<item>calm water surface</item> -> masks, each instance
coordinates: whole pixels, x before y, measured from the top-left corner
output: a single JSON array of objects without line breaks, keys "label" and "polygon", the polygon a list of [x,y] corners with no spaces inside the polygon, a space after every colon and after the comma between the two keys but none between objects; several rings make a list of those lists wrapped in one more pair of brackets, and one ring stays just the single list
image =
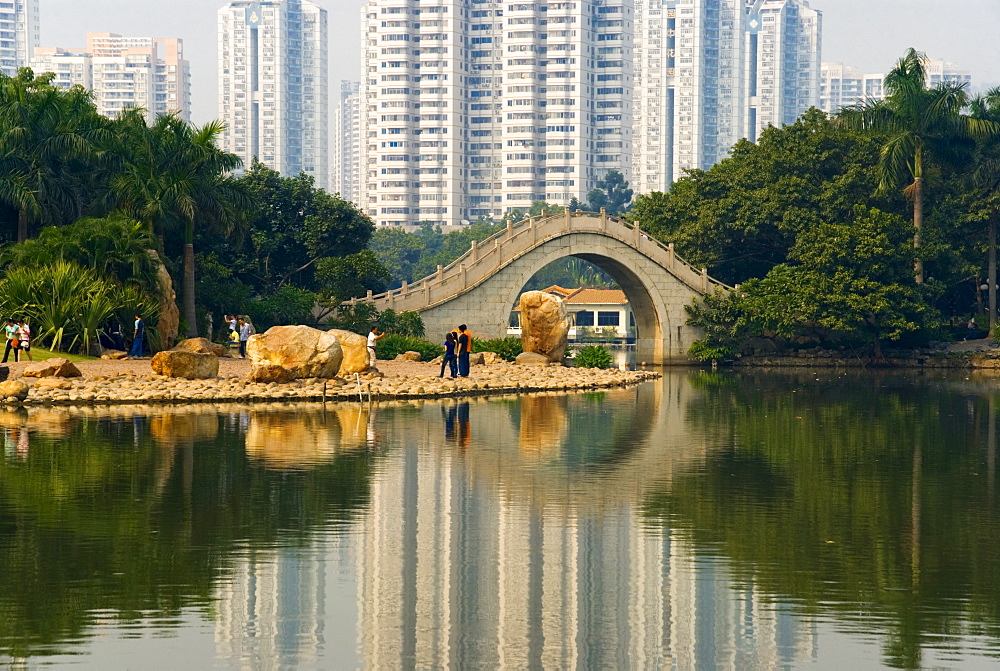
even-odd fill
[{"label": "calm water surface", "polygon": [[627,391],[374,407],[279,407],[116,408],[100,411],[41,409],[0,414],[0,666],[123,669],[441,668],[722,669],[999,668],[1000,664],[1000,509],[997,500],[997,380],[893,375],[678,373]]}]

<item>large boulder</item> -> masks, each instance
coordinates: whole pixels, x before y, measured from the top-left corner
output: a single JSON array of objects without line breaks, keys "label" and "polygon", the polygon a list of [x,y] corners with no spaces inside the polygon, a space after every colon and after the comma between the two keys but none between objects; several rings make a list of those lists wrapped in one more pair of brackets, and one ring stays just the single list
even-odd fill
[{"label": "large boulder", "polygon": [[39,362],[31,364],[23,371],[23,377],[35,377],[39,378],[52,377],[68,378],[71,377],[81,377],[82,373],[73,363],[64,358],[55,357]]},{"label": "large boulder", "polygon": [[488,365],[492,365],[501,364],[506,361],[498,354],[493,352],[482,352],[481,355],[483,359],[482,363]]},{"label": "large boulder", "polygon": [[407,351],[396,355],[395,360],[398,361],[417,362],[421,361],[421,354],[416,351]]},{"label": "large boulder", "polygon": [[546,366],[551,363],[547,356],[532,352],[524,352],[516,357],[515,362],[516,365],[525,366]]},{"label": "large boulder", "polygon": [[21,380],[13,380],[0,383],[0,400],[8,398],[14,398],[21,401],[27,398],[29,391],[28,385]]},{"label": "large boulder", "polygon": [[169,377],[189,379],[210,379],[218,376],[219,366],[219,358],[212,354],[204,354],[184,351],[170,350],[157,353],[152,359],[151,364],[152,369],[155,373]]},{"label": "large boulder", "polygon": [[338,375],[342,377],[364,372],[369,369],[369,358],[366,337],[349,331],[333,329],[327,332],[336,336],[340,343],[343,353],[343,358]]},{"label": "large boulder", "polygon": [[227,347],[213,342],[205,338],[191,338],[179,342],[173,349],[176,351],[184,351],[202,354],[211,354],[218,357],[226,358],[230,358],[231,355]]},{"label": "large boulder", "polygon": [[339,373],[343,358],[343,350],[338,338],[334,333],[322,331],[306,326],[276,326],[261,334],[252,335],[247,344],[247,354],[253,366],[277,365],[291,370],[294,378],[333,378]]},{"label": "large boulder", "polygon": [[546,356],[550,362],[558,362],[562,360],[567,346],[570,323],[563,299],[541,291],[529,291],[521,295],[520,300],[521,325],[522,331],[522,348],[524,352],[536,353]]},{"label": "large boulder", "polygon": [[101,355],[101,359],[106,360],[124,360],[129,358],[128,353],[124,351],[118,350],[105,350]]}]

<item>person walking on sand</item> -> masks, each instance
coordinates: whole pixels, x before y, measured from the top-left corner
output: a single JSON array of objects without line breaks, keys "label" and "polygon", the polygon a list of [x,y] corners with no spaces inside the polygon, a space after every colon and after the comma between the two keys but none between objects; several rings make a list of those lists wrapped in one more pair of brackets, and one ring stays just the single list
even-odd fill
[{"label": "person walking on sand", "polygon": [[369,365],[371,368],[375,368],[377,363],[376,352],[376,341],[382,338],[387,334],[383,333],[379,334],[377,327],[372,327],[367,337],[367,344],[369,360]]},{"label": "person walking on sand", "polygon": [[7,363],[12,349],[14,353],[14,362],[19,362],[20,336],[19,338],[18,328],[13,319],[7,319],[5,329],[4,328],[6,343],[4,355],[1,363]]},{"label": "person walking on sand", "polygon": [[134,357],[141,358],[143,354],[143,340],[145,332],[145,324],[141,316],[135,315],[133,339],[132,345],[129,354],[130,357]]},{"label": "person walking on sand", "polygon": [[31,330],[29,326],[23,318],[17,320],[18,331],[18,335],[20,343],[20,347],[21,351],[26,353],[29,361],[33,361],[33,357],[31,353]]},{"label": "person walking on sand", "polygon": [[239,321],[240,328],[239,329],[239,349],[241,357],[245,359],[246,357],[246,353],[247,343],[252,332],[252,327],[249,321],[242,318]]},{"label": "person walking on sand", "polygon": [[457,364],[455,351],[456,343],[456,338],[454,332],[448,332],[446,336],[444,344],[445,350],[442,361],[441,369],[439,377],[443,379],[446,365],[450,371],[450,378],[457,378]]},{"label": "person walking on sand", "polygon": [[458,373],[460,377],[468,377],[470,372],[471,335],[467,332],[467,325],[463,324],[458,327],[459,333],[457,341],[458,347]]}]

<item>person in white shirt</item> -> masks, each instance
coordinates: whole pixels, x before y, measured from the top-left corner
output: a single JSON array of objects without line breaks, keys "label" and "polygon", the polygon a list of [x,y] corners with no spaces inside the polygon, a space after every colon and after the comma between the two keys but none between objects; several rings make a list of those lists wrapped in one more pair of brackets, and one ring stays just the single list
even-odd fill
[{"label": "person in white shirt", "polygon": [[369,360],[369,366],[374,368],[377,362],[376,353],[376,341],[387,335],[385,333],[379,334],[377,327],[373,327],[368,335],[367,341]]},{"label": "person in white shirt", "polygon": [[17,322],[20,345],[21,351],[27,354],[29,361],[33,361],[33,357],[31,353],[31,331],[29,326],[23,319],[19,319]]}]

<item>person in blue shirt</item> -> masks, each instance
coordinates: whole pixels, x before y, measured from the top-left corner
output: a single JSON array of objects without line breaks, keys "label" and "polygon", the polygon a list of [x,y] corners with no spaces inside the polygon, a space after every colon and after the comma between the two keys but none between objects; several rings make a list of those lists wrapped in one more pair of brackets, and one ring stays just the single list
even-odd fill
[{"label": "person in blue shirt", "polygon": [[445,367],[449,368],[452,378],[457,377],[457,358],[455,353],[456,337],[454,332],[448,332],[444,341],[445,352],[443,358],[439,377],[444,377]]},{"label": "person in blue shirt", "polygon": [[133,341],[129,355],[131,357],[142,357],[143,353],[143,341],[145,330],[145,323],[139,315],[135,315],[134,334]]}]

